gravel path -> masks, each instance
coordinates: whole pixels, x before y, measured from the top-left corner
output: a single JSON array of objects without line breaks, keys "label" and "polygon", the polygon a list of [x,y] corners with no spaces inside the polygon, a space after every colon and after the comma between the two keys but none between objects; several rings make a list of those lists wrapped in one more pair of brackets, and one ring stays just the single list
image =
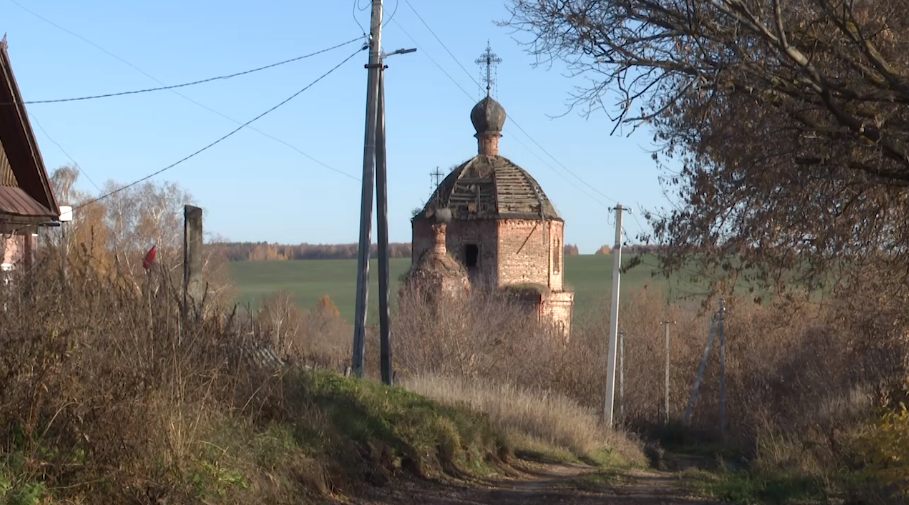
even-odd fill
[{"label": "gravel path", "polygon": [[594,487],[579,485],[585,474],[595,472],[593,468],[582,465],[559,465],[526,465],[513,478],[490,480],[475,480],[469,483],[458,483],[396,482],[384,488],[373,491],[366,501],[356,500],[356,502],[371,505],[409,504],[420,505],[532,505],[554,504],[577,505],[610,504],[658,505],[683,504],[708,504],[704,500],[684,496],[675,483],[677,475],[673,473],[644,470],[631,471],[608,485]]}]

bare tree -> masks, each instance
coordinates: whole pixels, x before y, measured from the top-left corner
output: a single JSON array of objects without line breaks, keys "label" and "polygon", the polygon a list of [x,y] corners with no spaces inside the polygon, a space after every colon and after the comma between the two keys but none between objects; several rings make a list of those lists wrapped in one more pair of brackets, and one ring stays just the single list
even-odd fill
[{"label": "bare tree", "polygon": [[871,266],[883,269],[901,293],[909,273],[909,226],[906,221],[909,162],[909,5],[903,0],[511,0],[511,18],[503,23],[531,35],[527,49],[545,61],[563,60],[588,83],[572,95],[571,106],[586,105],[586,113],[602,108],[612,113],[616,128],[649,126],[659,147],[653,158],[663,167],[661,181],[675,208],[651,217],[656,240],[671,246],[663,251],[662,266],[668,271],[689,268],[694,258],[705,268],[722,271],[781,290],[792,283],[813,288]]}]

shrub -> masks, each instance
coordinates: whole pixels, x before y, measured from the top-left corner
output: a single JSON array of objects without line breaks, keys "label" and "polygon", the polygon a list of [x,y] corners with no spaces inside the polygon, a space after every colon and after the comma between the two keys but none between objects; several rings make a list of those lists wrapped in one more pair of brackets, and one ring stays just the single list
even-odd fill
[{"label": "shrub", "polygon": [[[431,472],[438,468],[480,465],[482,461],[508,454],[498,435],[485,417],[457,407],[443,406],[403,390],[271,362],[261,354],[271,338],[288,344],[284,357],[291,358],[298,341],[303,348],[318,337],[308,331],[290,331],[281,313],[297,317],[289,297],[275,296],[261,315],[263,325],[223,307],[211,307],[205,319],[180,322],[179,286],[170,275],[173,265],[159,263],[137,288],[128,272],[94,270],[89,257],[73,263],[66,282],[61,282],[53,249],[30,273],[19,272],[0,292],[0,434],[0,501],[6,503],[44,503],[50,500],[77,503],[298,503],[323,490],[351,490],[364,481],[379,482],[398,471]],[[312,328],[315,315],[304,315],[300,328]]]},{"label": "shrub", "polygon": [[903,402],[898,407],[884,411],[862,434],[856,442],[857,451],[864,466],[864,473],[871,481],[881,484],[904,497],[909,496],[909,410]]}]

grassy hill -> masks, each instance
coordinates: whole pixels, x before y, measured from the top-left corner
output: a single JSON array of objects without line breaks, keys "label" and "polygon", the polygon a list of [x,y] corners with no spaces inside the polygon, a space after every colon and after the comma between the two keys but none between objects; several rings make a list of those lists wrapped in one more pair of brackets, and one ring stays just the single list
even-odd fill
[{"label": "grassy hill", "polygon": [[[231,264],[231,273],[240,290],[239,303],[251,303],[254,307],[264,295],[283,290],[293,293],[301,307],[308,308],[315,307],[317,300],[326,294],[335,302],[345,320],[352,321],[354,315],[356,278],[356,260],[305,260],[300,261],[276,261],[236,262]],[[606,299],[611,292],[613,255],[579,255],[565,257],[565,273],[566,283],[576,294],[576,317],[581,317]],[[644,264],[636,267],[622,277],[622,292],[637,289],[648,283],[655,286],[661,286],[675,295],[691,291],[691,283],[679,278],[669,279],[651,276],[657,261],[654,256],[644,255]],[[377,312],[377,294],[378,290],[377,263],[373,260],[370,266],[370,320]],[[410,267],[410,259],[392,259],[390,263],[391,269],[392,291],[396,292],[399,286],[398,277]]]}]

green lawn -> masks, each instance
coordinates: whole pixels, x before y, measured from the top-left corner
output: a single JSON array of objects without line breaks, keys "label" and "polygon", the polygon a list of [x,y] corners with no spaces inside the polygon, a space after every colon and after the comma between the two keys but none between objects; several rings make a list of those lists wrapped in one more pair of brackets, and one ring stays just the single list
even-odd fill
[{"label": "green lawn", "polygon": [[[276,261],[236,262],[231,264],[232,277],[237,283],[241,293],[238,301],[255,305],[262,296],[278,291],[285,290],[293,293],[302,308],[313,308],[321,296],[328,295],[334,301],[345,319],[352,321],[354,315],[356,278],[356,260],[303,260],[299,261]],[[611,291],[613,259],[611,255],[580,255],[565,257],[565,273],[567,286],[576,293],[576,316],[584,315],[603,301]],[[621,285],[623,294],[647,284],[668,288],[671,284],[664,278],[656,278],[651,275],[657,258],[644,255],[644,265],[639,265],[623,276]],[[371,321],[377,312],[377,264],[374,259],[370,265],[370,285],[369,300]],[[398,290],[398,277],[410,267],[410,259],[391,259],[392,292]],[[671,283],[674,292],[691,285],[674,278]]]}]

